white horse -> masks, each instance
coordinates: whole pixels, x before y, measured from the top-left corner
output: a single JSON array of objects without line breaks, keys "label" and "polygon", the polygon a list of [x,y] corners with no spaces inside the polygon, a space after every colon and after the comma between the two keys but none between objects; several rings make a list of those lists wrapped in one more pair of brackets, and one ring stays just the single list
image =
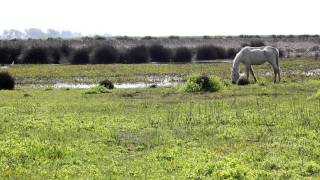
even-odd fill
[{"label": "white horse", "polygon": [[248,80],[249,76],[249,71],[253,76],[255,83],[257,80],[252,69],[251,65],[259,65],[263,64],[267,62],[271,64],[273,68],[275,76],[274,83],[277,82],[277,76],[279,83],[281,78],[280,75],[279,57],[279,53],[278,49],[270,46],[264,46],[262,47],[245,47],[240,50],[234,58],[231,76],[232,83],[236,83],[240,77],[239,68],[240,63],[244,64],[246,68],[246,69],[245,73]]}]

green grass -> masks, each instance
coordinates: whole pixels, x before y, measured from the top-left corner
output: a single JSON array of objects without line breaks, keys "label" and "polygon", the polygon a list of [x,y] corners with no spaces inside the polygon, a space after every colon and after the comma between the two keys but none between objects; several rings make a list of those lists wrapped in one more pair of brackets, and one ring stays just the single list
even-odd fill
[{"label": "green grass", "polygon": [[[150,76],[162,76],[167,75],[180,77],[185,80],[190,74],[201,74],[218,76],[222,79],[226,80],[230,80],[230,69],[233,64],[223,63],[214,63],[212,64],[137,64],[133,65],[123,64],[99,65],[21,65],[15,65],[6,70],[13,74],[16,78],[18,84],[50,84],[57,81],[80,83],[97,83],[107,78],[114,82],[146,82],[149,75]],[[289,81],[298,81],[308,79],[319,79],[319,77],[307,77],[301,74],[302,72],[320,68],[320,64],[319,61],[313,59],[299,58],[283,59],[280,61],[281,69],[284,72],[283,75],[284,80]],[[266,77],[269,82],[274,77],[272,76],[264,77],[265,72],[273,72],[270,65],[266,64],[261,66],[254,66],[254,70],[257,75],[258,80],[265,80]],[[1,68],[0,71],[4,71]]]},{"label": "green grass", "polygon": [[[170,88],[120,89],[107,90],[100,87],[88,89],[77,89],[29,88],[10,91],[0,91],[0,179],[206,179],[318,179],[320,175],[320,101],[316,94],[320,88],[320,81],[316,77],[285,76],[285,82],[273,84],[271,78],[259,77],[259,83],[246,86],[227,85],[222,91],[214,92],[185,93],[178,91],[180,87]],[[174,73],[184,76],[201,72],[211,74],[217,74],[225,80],[229,78],[229,64],[198,64],[194,65],[147,65],[59,66],[37,65],[9,67],[10,72],[21,78],[24,76],[42,79],[46,77],[71,79],[87,76],[92,82],[103,75],[110,76],[112,70],[117,80],[126,79],[132,72],[132,80],[152,74],[162,75]],[[290,61],[282,61],[282,69],[305,71],[320,67],[315,61],[294,60]],[[269,66],[256,67],[257,72],[268,71]]]},{"label": "green grass", "polygon": [[230,178],[239,179],[300,179],[307,178],[316,179],[320,174],[320,145],[319,134],[320,100],[305,100],[314,94],[320,86],[320,81],[275,84],[271,83],[250,85],[245,87],[229,86],[221,92],[211,93],[181,93],[175,88],[139,89],[115,89],[110,93],[86,94],[87,90],[67,89],[20,89],[13,91],[0,91],[0,177],[8,179],[49,179],[53,178],[64,179],[103,179],[107,178],[118,179],[187,179],[211,178],[218,179]]}]

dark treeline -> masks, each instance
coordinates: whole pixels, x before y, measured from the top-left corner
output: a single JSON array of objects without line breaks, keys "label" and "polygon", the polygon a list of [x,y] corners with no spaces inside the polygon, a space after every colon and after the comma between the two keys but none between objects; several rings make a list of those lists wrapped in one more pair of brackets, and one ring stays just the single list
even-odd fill
[{"label": "dark treeline", "polygon": [[140,63],[147,63],[154,62],[163,63],[190,62],[193,60],[205,60],[228,59],[233,58],[239,49],[232,48],[226,49],[222,47],[211,45],[206,45],[193,48],[183,46],[175,48],[169,48],[159,44],[154,44],[150,46],[142,45],[138,45],[127,48],[119,48],[109,45],[83,46],[76,47],[68,45],[67,43],[61,43],[63,44],[42,46],[37,45],[25,46],[14,44],[0,44],[0,64],[9,64],[13,63],[20,64],[100,64],[123,63],[129,64]]},{"label": "dark treeline", "polygon": [[[94,39],[87,37],[81,39],[67,40],[57,38],[53,39],[51,38],[44,40],[36,39],[22,40],[15,39],[11,40],[0,40],[0,64],[9,64],[13,63],[20,64],[102,64],[123,63],[127,64],[156,62],[159,63],[186,63],[194,61],[200,61],[224,59],[233,59],[238,51],[244,46],[263,46],[265,45],[264,41],[254,36],[254,39],[233,47],[225,47],[213,44],[201,44],[194,45],[192,41],[185,44],[178,44],[173,46],[163,43],[163,41],[151,41],[155,39],[150,36],[142,37],[143,40],[131,39],[128,37],[120,37],[125,39],[121,47],[119,44],[115,44],[118,40],[107,40],[102,37],[94,37]],[[170,36],[169,39],[179,42],[179,36]],[[209,36],[204,36],[205,39],[210,38]],[[150,44],[144,42],[146,41]]]}]

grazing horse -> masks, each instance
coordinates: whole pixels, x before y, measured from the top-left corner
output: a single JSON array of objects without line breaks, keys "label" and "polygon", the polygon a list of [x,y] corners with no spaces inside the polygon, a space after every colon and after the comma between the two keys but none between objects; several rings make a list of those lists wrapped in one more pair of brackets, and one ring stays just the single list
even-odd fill
[{"label": "grazing horse", "polygon": [[245,47],[240,50],[235,57],[233,61],[233,65],[232,69],[231,76],[232,83],[236,83],[240,77],[239,68],[240,63],[244,64],[246,68],[246,69],[245,73],[248,80],[249,76],[249,71],[253,76],[255,83],[257,80],[252,69],[251,65],[259,65],[263,64],[267,62],[271,64],[273,68],[275,76],[274,83],[278,82],[277,81],[277,76],[279,83],[281,78],[280,75],[279,57],[279,53],[278,49],[270,46],[264,46],[262,47]]}]

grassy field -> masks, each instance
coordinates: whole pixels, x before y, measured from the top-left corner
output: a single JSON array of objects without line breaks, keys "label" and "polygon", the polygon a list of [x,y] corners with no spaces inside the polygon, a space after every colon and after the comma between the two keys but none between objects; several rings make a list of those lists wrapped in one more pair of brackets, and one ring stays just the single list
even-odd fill
[{"label": "grassy field", "polygon": [[[222,79],[229,81],[230,77],[230,69],[233,64],[227,63],[211,63],[209,64],[129,64],[93,65],[15,65],[7,69],[0,69],[0,71],[8,71],[15,76],[18,84],[51,84],[57,81],[76,83],[96,83],[107,78],[114,82],[120,83],[123,82],[147,82],[149,76],[177,76],[186,79],[190,74],[195,73],[218,76]],[[284,80],[287,81],[299,81],[307,79],[319,79],[320,76],[312,76],[308,77],[302,73],[310,71],[308,70],[320,69],[320,61],[306,58],[290,58],[288,59],[281,59],[280,64]],[[267,72],[273,72],[270,64],[259,66],[254,66],[254,69],[258,76],[258,79],[265,81],[271,81],[274,75],[265,76]]]},{"label": "grassy field", "polygon": [[[148,89],[114,89],[108,93],[94,94],[86,94],[87,89],[23,89],[19,88],[13,91],[0,91],[0,179],[156,179],[316,179],[320,177],[320,100],[308,100],[320,87],[319,76],[309,77],[289,74],[290,70],[303,72],[320,67],[320,62],[300,59],[281,61],[282,69],[288,75],[283,76],[285,81],[277,84],[271,83],[271,77],[259,77],[265,82],[244,86],[227,85],[223,91],[212,93],[181,93],[177,87]],[[134,82],[147,75],[154,75],[176,74],[184,77],[194,72],[219,75],[223,79],[229,79],[230,64],[197,64],[195,65],[118,65],[92,66],[28,66],[15,66],[8,69],[20,82],[23,77],[32,79],[61,78],[72,81],[77,77],[88,77],[89,83],[104,77],[111,77],[118,82],[130,80]],[[257,72],[262,74],[270,69],[269,65],[255,68]]]}]

